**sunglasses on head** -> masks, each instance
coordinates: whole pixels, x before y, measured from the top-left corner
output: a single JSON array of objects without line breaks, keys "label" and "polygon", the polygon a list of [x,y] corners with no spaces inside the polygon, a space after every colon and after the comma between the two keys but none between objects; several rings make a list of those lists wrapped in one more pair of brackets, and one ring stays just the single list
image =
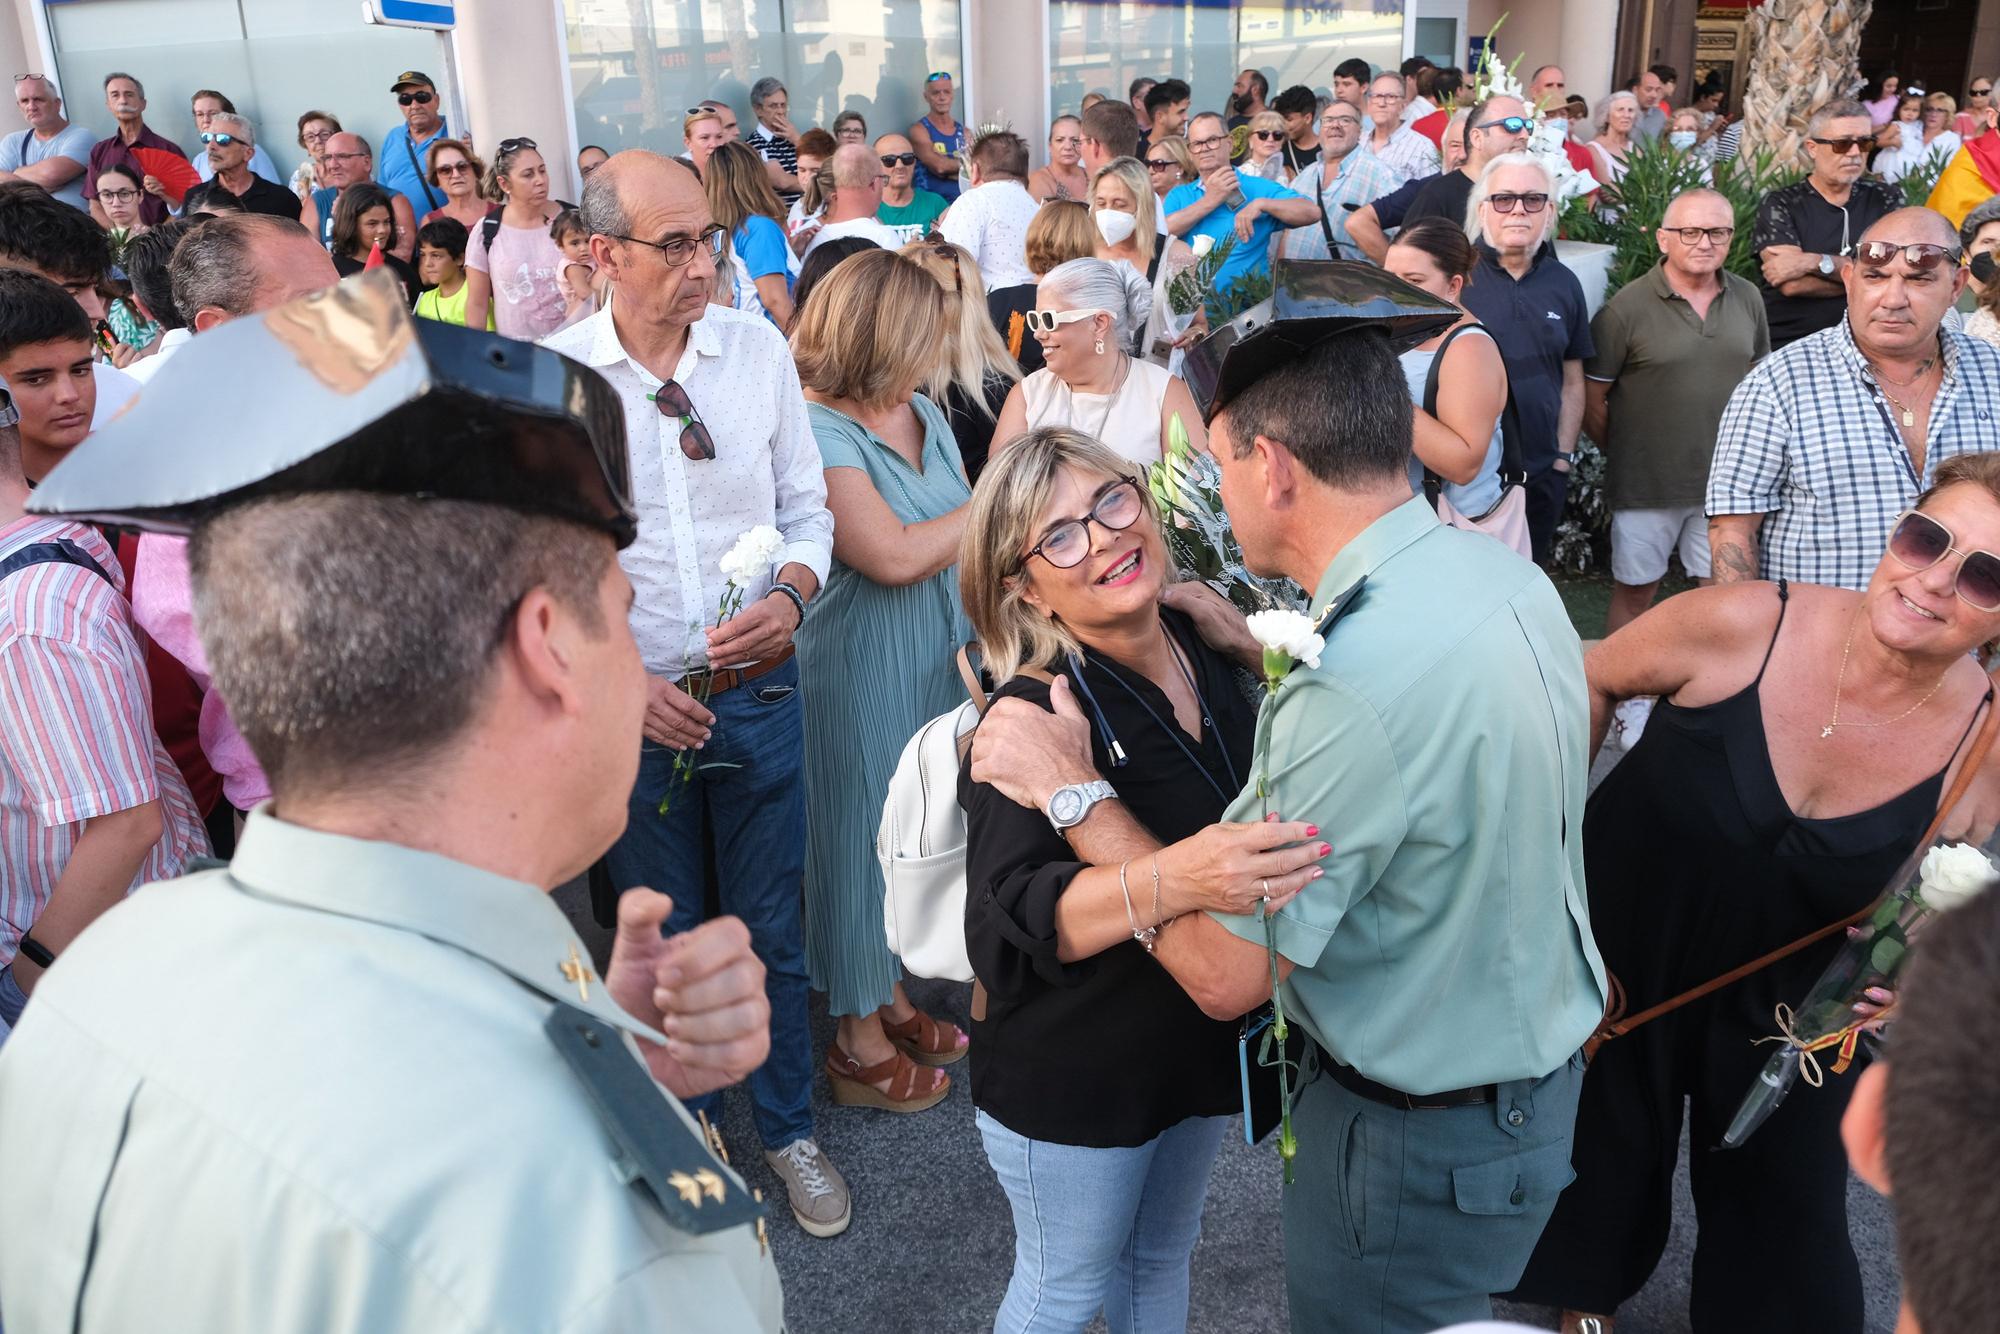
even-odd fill
[{"label": "sunglasses on head", "polygon": [[917,156],[913,151],[896,154],[884,154],[880,156],[880,163],[886,168],[892,168],[899,165],[908,166],[913,165],[917,160]]},{"label": "sunglasses on head", "polygon": [[1809,141],[1832,149],[1835,153],[1842,156],[1861,151],[1872,145],[1872,138],[1865,136],[1829,138],[1815,136]]},{"label": "sunglasses on head", "polygon": [[2000,612],[2000,558],[1983,550],[1964,551],[1956,547],[1956,538],[1945,525],[1921,511],[1909,511],[1898,518],[1887,545],[1888,554],[1912,571],[1926,571],[1953,553],[1961,558],[1953,583],[1953,591],[1959,598],[1980,612]]},{"label": "sunglasses on head", "polygon": [[679,446],[684,456],[690,461],[713,460],[717,455],[713,439],[683,387],[673,380],[667,380],[647,398],[653,400],[661,415],[677,419],[680,423]]},{"label": "sunglasses on head", "polygon": [[1907,244],[1888,241],[1862,241],[1854,247],[1853,255],[1857,262],[1868,268],[1883,268],[1900,255],[1912,268],[1920,272],[1927,272],[1947,263],[1954,266],[1959,262],[1961,252],[1959,248],[1931,243],[1917,243]]},{"label": "sunglasses on head", "polygon": [[522,150],[537,150],[538,146],[534,140],[524,137],[517,137],[503,140],[498,144],[497,153],[504,154]]},{"label": "sunglasses on head", "polygon": [[948,80],[952,77],[949,72],[941,71],[935,71],[928,74],[925,83],[930,83],[942,80]]},{"label": "sunglasses on head", "polygon": [[228,146],[241,141],[239,137],[225,132],[202,132],[199,137],[200,141],[204,144],[210,144]]},{"label": "sunglasses on head", "polygon": [[428,105],[434,100],[435,94],[425,89],[411,92],[400,93],[397,98],[399,105],[406,107],[412,105]]},{"label": "sunglasses on head", "polygon": [[1094,308],[1081,308],[1065,311],[1049,311],[1034,309],[1026,312],[1024,318],[1026,326],[1030,332],[1038,334],[1053,333],[1061,325],[1089,319],[1100,313],[1106,313]]},{"label": "sunglasses on head", "polygon": [[1548,203],[1551,196],[1542,192],[1501,192],[1488,195],[1486,201],[1496,212],[1509,213],[1520,211],[1530,215],[1541,213]]},{"label": "sunglasses on head", "polygon": [[1509,116],[1481,123],[1473,128],[1480,129],[1500,128],[1510,134],[1523,133],[1533,128],[1534,121],[1522,116]]}]

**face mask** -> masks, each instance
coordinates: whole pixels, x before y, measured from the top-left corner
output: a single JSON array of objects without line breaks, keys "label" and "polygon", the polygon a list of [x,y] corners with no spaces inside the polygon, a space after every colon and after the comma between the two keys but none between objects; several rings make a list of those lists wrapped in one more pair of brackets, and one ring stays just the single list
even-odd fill
[{"label": "face mask", "polygon": [[1990,251],[1975,255],[1969,262],[1969,273],[1983,285],[1992,284],[2000,270],[2000,261],[1996,261],[1995,253]]},{"label": "face mask", "polygon": [[1129,212],[1108,209],[1095,211],[1095,221],[1100,234],[1108,245],[1118,245],[1133,235],[1136,228],[1136,214]]},{"label": "face mask", "polygon": [[1669,134],[1668,139],[1671,146],[1678,150],[1685,151],[1693,147],[1698,136],[1695,131],[1674,131]]}]

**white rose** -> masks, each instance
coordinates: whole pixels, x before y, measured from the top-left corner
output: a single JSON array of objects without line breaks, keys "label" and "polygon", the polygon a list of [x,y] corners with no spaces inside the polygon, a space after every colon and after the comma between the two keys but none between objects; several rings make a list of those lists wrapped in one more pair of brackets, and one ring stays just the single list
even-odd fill
[{"label": "white rose", "polygon": [[1206,255],[1215,246],[1215,237],[1208,235],[1197,235],[1190,244],[1194,255],[1198,258]]},{"label": "white rose", "polygon": [[1925,903],[1934,910],[1942,912],[1961,905],[1990,887],[1997,876],[1991,860],[1980,850],[1966,842],[1933,847],[1923,857],[1919,871],[1919,893]]},{"label": "white rose", "polygon": [[1295,662],[1302,662],[1310,668],[1318,668],[1324,644],[1324,638],[1317,633],[1312,618],[1298,611],[1280,609],[1253,613],[1246,618],[1249,631],[1267,653],[1278,652]]}]

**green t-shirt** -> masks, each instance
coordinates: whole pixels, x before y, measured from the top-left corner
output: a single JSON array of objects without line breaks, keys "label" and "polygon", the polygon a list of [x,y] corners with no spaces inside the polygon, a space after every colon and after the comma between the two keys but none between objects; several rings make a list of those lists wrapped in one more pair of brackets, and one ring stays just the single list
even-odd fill
[{"label": "green t-shirt", "polygon": [[878,220],[897,232],[905,244],[928,236],[937,218],[945,212],[949,202],[933,192],[916,189],[909,204],[893,206],[885,202],[878,206]]}]

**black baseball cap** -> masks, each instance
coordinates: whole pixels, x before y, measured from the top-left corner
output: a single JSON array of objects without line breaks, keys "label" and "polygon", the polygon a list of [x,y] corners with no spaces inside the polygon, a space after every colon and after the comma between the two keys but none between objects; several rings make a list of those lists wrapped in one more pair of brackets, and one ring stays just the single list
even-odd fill
[{"label": "black baseball cap", "polygon": [[408,70],[400,74],[392,85],[390,91],[399,92],[410,86],[421,86],[431,88],[434,92],[437,86],[428,75],[420,71]]}]

